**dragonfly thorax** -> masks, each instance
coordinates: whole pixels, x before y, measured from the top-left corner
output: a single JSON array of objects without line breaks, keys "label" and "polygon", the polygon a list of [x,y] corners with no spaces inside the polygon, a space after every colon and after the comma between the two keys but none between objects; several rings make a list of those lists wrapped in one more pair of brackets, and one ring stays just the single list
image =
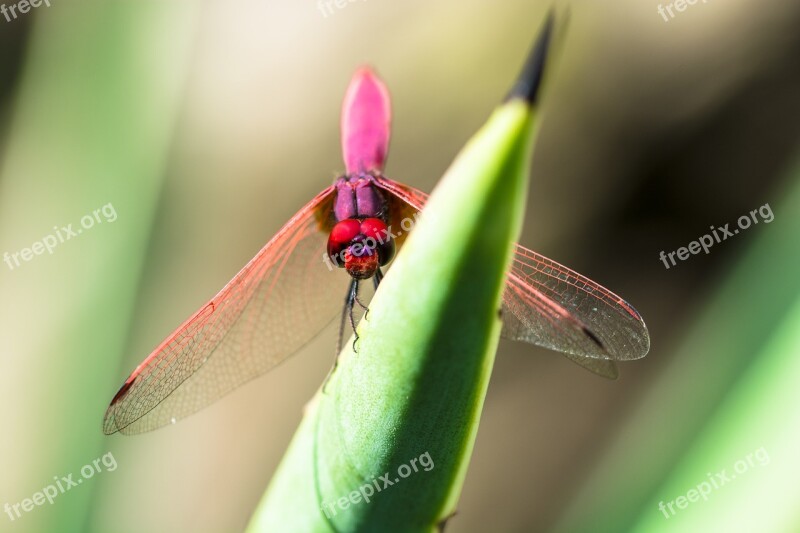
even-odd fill
[{"label": "dragonfly thorax", "polygon": [[385,199],[376,186],[374,175],[367,173],[344,176],[337,179],[335,184],[336,190],[336,196],[334,204],[334,217],[338,221],[354,218],[378,218],[385,219],[386,205]]},{"label": "dragonfly thorax", "polygon": [[340,221],[333,227],[329,236],[327,247],[327,252],[330,259],[336,266],[344,268],[354,279],[367,279],[373,276],[380,266],[384,266],[393,258],[395,251],[395,242],[387,226],[383,220],[376,218],[350,218]]}]

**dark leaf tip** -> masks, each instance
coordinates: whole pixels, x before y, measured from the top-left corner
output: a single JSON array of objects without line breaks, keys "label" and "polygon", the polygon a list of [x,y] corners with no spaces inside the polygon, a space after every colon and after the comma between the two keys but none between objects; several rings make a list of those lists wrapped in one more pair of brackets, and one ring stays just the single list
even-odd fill
[{"label": "dark leaf tip", "polygon": [[529,55],[517,80],[505,100],[521,99],[531,104],[536,102],[542,80],[553,31],[555,17],[553,10],[551,10],[539,35]]}]

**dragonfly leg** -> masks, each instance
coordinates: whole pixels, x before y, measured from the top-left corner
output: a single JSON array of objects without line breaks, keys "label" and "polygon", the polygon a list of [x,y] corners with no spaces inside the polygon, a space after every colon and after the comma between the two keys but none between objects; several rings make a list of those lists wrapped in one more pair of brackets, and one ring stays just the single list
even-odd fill
[{"label": "dragonfly leg", "polygon": [[340,324],[338,340],[336,350],[337,355],[341,351],[344,335],[344,331],[347,318],[349,317],[351,325],[354,329],[353,320],[353,307],[357,297],[357,292],[358,282],[355,278],[351,278],[350,285],[345,300],[345,305],[343,310]]},{"label": "dragonfly leg", "polygon": [[368,312],[368,308],[356,295],[355,301],[362,309]]},{"label": "dragonfly leg", "polygon": [[335,355],[334,362],[325,379],[322,389],[324,394],[327,385],[338,365],[338,357],[342,348],[346,321],[349,316],[351,326],[355,333],[355,324],[353,314],[353,308],[354,304],[357,300],[358,288],[358,279],[352,278],[345,300],[345,305],[342,314],[340,325],[338,338]]},{"label": "dragonfly leg", "polygon": [[[383,278],[383,274],[379,267],[373,277],[374,288],[376,292],[379,285]],[[366,311],[363,319],[368,320],[369,308],[365,306],[359,302],[359,303]]]},{"label": "dragonfly leg", "polygon": [[356,330],[356,325],[354,313],[354,302],[356,302],[365,309],[367,308],[360,302],[358,297],[359,283],[358,279],[353,279],[351,286],[351,292],[349,310],[349,318],[351,327],[354,333],[353,350],[356,353],[356,342],[360,339]]}]

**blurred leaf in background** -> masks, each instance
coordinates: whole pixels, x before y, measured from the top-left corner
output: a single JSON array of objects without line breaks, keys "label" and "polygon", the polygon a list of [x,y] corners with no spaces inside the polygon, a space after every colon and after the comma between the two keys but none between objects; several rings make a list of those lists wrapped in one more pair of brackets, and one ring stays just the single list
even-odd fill
[{"label": "blurred leaf in background", "polygon": [[[387,175],[428,191],[506,88],[549,4],[519,0],[497,3],[417,0],[355,2],[325,18],[314,2],[155,2],[80,0],[37,9],[10,24],[0,18],[0,158],[0,252],[17,252],[110,201],[119,219],[100,225],[13,270],[0,262],[0,339],[1,450],[0,505],[29,497],[47,483],[113,450],[119,468],[0,528],[34,532],[83,525],[93,531],[242,531],[301,418],[302,407],[328,371],[335,332],[328,331],[277,371],[180,424],[136,439],[104,439],[98,429],[103,411],[122,379],[159,341],[225,283],[297,209],[341,170],[337,130],[342,88],[357,65],[373,63],[392,86],[397,118]],[[708,2],[666,23],[648,1],[570,1],[572,17],[561,66],[545,102],[522,243],[624,294],[645,315],[654,340],[652,353],[642,361],[621,366],[620,380],[610,384],[543,350],[501,341],[459,510],[447,531],[543,531],[587,524],[646,528],[660,519],[657,502],[674,498],[704,479],[706,471],[728,467],[702,450],[731,438],[733,462],[752,450],[734,433],[703,426],[734,408],[736,395],[765,404],[761,417],[774,428],[792,415],[750,394],[748,365],[784,350],[777,330],[791,314],[796,263],[786,250],[755,242],[791,234],[780,179],[797,154],[800,135],[799,2],[784,0]],[[777,218],[668,271],[657,257],[767,202]],[[767,431],[763,440],[773,462],[724,488],[747,492],[793,463],[779,461],[784,442]],[[683,511],[685,519],[716,508],[705,501]],[[740,260],[755,279],[734,281]],[[766,391],[783,389],[771,375]],[[663,475],[687,460],[672,480]],[[744,254],[752,244],[767,255]]]},{"label": "blurred leaf in background", "polygon": [[[567,532],[591,528],[597,531],[796,531],[800,525],[800,511],[790,501],[796,496],[795,481],[800,473],[800,461],[796,452],[800,436],[798,409],[800,404],[797,311],[800,301],[800,247],[796,246],[800,225],[800,167],[794,167],[784,183],[769,196],[776,199],[772,222],[746,231],[760,233],[744,257],[728,274],[719,287],[709,287],[710,301],[693,321],[684,338],[677,345],[668,365],[625,422],[594,473],[571,503],[571,509],[557,530]],[[659,510],[659,503],[670,502],[703,482],[712,482],[713,493],[687,507]],[[745,464],[754,471],[733,483],[724,475],[718,491],[716,474],[724,469],[736,479],[735,464],[751,453],[764,449],[760,464]]]},{"label": "blurred leaf in background", "polygon": [[[98,431],[102,412],[118,376],[173,131],[191,38],[193,6],[104,4],[79,2],[55,5],[36,19],[30,38],[27,60],[15,91],[0,179],[0,247],[11,259],[0,269],[0,289],[5,303],[0,308],[0,335],[3,339],[0,399],[5,411],[0,456],[4,457],[0,502],[19,503],[71,473],[78,482],[80,469],[109,451],[109,443]],[[33,508],[10,523],[14,531],[76,531],[84,529],[98,484],[95,479],[60,495],[55,503]],[[43,254],[36,242],[52,244]],[[123,462],[118,468],[136,468]]]}]

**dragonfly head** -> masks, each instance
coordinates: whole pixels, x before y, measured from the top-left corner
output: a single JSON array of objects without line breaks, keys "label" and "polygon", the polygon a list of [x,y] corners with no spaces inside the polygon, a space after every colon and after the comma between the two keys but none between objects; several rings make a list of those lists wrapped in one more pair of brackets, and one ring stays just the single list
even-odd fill
[{"label": "dragonfly head", "polygon": [[395,244],[387,226],[380,218],[368,218],[362,219],[350,218],[338,222],[332,229],[328,239],[327,252],[332,262],[338,266],[344,268],[355,279],[368,279],[382,266],[386,265],[393,257],[395,252]]}]

